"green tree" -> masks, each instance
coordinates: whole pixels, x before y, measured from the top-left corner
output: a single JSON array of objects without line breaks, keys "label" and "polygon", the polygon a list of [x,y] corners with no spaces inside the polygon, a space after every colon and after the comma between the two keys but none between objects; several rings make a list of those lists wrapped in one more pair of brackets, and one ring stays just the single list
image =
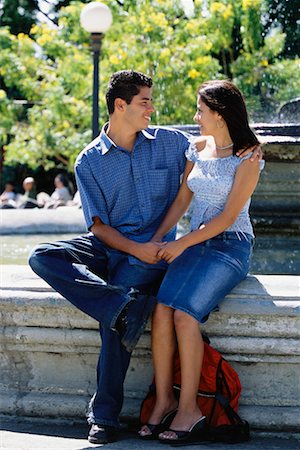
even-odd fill
[{"label": "green tree", "polygon": [[298,0],[267,0],[267,11],[266,15],[267,19],[264,27],[267,34],[271,29],[278,28],[286,35],[285,43],[282,55],[290,57],[299,56],[300,52],[300,29],[299,25],[300,19],[300,9]]},{"label": "green tree", "polygon": [[2,0],[0,7],[0,26],[8,26],[11,32],[16,35],[21,32],[28,33],[33,25],[36,21],[36,17],[39,10],[38,4],[38,0]]},{"label": "green tree", "polygon": [[243,45],[236,59],[231,65],[231,70],[234,81],[237,83],[245,95],[248,101],[252,115],[257,121],[262,120],[272,120],[281,103],[299,95],[300,87],[300,82],[296,72],[299,70],[299,58],[289,59],[284,60],[283,55],[286,42],[286,34],[282,32],[282,28],[278,27],[263,27],[264,21],[269,17],[268,0],[265,2],[261,0],[242,0],[241,5],[241,32],[243,41]]},{"label": "green tree", "polygon": [[[194,0],[195,12],[193,17],[186,18],[180,0],[107,0],[114,17],[113,25],[105,36],[101,57],[100,108],[102,125],[107,119],[104,94],[108,80],[112,72],[126,68],[140,70],[152,76],[155,80],[154,99],[157,112],[152,122],[163,124],[191,123],[194,114],[196,89],[202,81],[213,78],[231,77],[237,83],[244,93],[255,120],[264,120],[267,114],[279,107],[280,103],[293,97],[300,89],[296,68],[299,63],[297,58],[283,59],[286,37],[282,29],[274,27],[265,32],[268,0]],[[47,169],[57,166],[71,170],[77,154],[91,138],[92,61],[88,34],[80,27],[79,18],[83,4],[77,1],[59,9],[58,28],[39,23],[33,26],[29,33],[11,34],[7,28],[0,30],[0,108],[6,118],[0,122],[1,143],[5,144],[6,164],[24,163],[33,168],[41,166]]]},{"label": "green tree", "polygon": [[[41,165],[47,169],[59,164],[65,167],[72,167],[76,153],[89,139],[90,108],[87,100],[90,95],[91,71],[91,62],[88,54],[84,52],[79,52],[78,48],[63,40],[59,41],[59,31],[50,29],[45,26],[38,27],[39,35],[35,41],[23,33],[13,38],[6,30],[7,48],[1,52],[0,61],[0,73],[9,89],[15,87],[27,101],[32,106],[25,111],[21,120],[15,116],[15,124],[10,130],[9,142],[6,147],[6,163],[10,164],[18,162],[25,163],[34,168]],[[47,49],[48,54],[37,54],[37,43]],[[1,30],[2,39],[5,35],[5,30]],[[13,63],[14,71],[10,70]],[[56,50],[57,56],[53,58]]]},{"label": "green tree", "polygon": [[[7,164],[22,162],[34,167],[42,165],[47,169],[61,163],[71,171],[77,154],[90,139],[92,68],[92,63],[89,45],[89,35],[79,26],[79,18],[82,4],[74,3],[60,11],[59,28],[53,30],[46,25],[33,26],[30,36],[23,34],[14,37],[5,30],[1,31],[3,42],[0,58],[0,74],[8,90],[16,91],[33,106],[27,109],[24,120],[18,120],[9,133],[9,141],[5,147]],[[179,2],[158,0],[154,2],[131,2],[124,9],[115,1],[109,2],[115,17],[114,25],[109,31],[103,43],[101,67],[101,102],[100,107],[102,122],[107,119],[104,98],[104,92],[111,73],[124,67],[144,71],[156,79],[155,98],[157,113],[156,121],[165,124],[177,123],[192,120],[194,108],[196,87],[200,81],[220,74],[221,68],[217,60],[209,55],[210,44],[203,45],[202,37],[196,37],[187,43],[186,20]],[[197,33],[193,29],[195,25],[191,24],[190,33]],[[127,21],[130,13],[131,20]]]}]

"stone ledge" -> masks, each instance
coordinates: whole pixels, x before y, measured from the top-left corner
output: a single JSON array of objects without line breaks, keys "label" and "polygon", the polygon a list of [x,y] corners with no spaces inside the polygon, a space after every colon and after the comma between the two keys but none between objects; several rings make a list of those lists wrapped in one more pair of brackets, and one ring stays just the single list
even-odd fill
[{"label": "stone ledge", "polygon": [[[50,392],[45,394],[31,393],[21,398],[17,398],[16,392],[7,392],[1,395],[1,402],[2,408],[6,410],[6,414],[14,416],[31,416],[41,418],[41,403],[43,406],[43,417],[57,420],[69,418],[70,408],[73,410],[73,418],[81,419],[85,416],[83,412],[90,397],[85,395],[59,394],[54,394]],[[281,432],[286,431],[295,432],[300,429],[299,407],[295,407],[253,406],[241,405],[239,411],[240,415],[249,421],[251,428],[262,429],[277,430]],[[131,422],[138,420],[137,412],[140,406],[140,399],[125,398],[123,420]],[[268,426],[265,425],[267,419]],[[280,422],[280,427],[277,426]]]},{"label": "stone ledge", "polygon": [[21,234],[36,234],[59,233],[80,233],[87,232],[82,209],[72,206],[64,206],[56,209],[40,209],[36,208],[32,209],[7,209],[1,210],[1,222],[0,235]]},{"label": "stone ledge", "polygon": [[[34,274],[28,266],[1,266],[2,286],[0,304],[2,329],[0,334],[2,378],[0,384],[1,412],[5,414],[63,418],[68,417],[82,418],[95,386],[95,370],[100,342],[97,323],[76,309]],[[296,413],[300,397],[298,378],[300,358],[299,336],[300,332],[299,319],[299,286],[300,276],[250,276],[232,291],[220,305],[220,311],[212,314],[204,328],[210,337],[212,345],[219,349],[239,373],[243,388],[240,404],[242,416],[248,419],[252,426],[264,429],[300,429],[299,418]],[[141,400],[144,396],[152,377],[149,325],[133,353],[125,384],[125,400],[122,415],[126,417],[137,417]]]}]

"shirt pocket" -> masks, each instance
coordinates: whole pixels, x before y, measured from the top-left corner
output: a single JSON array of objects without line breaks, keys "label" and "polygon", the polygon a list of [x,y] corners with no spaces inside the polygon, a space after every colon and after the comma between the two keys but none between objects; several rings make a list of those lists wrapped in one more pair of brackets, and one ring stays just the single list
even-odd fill
[{"label": "shirt pocket", "polygon": [[148,172],[148,176],[149,186],[151,194],[151,196],[156,198],[161,197],[166,197],[168,193],[168,169],[166,168],[164,169],[150,169]]}]

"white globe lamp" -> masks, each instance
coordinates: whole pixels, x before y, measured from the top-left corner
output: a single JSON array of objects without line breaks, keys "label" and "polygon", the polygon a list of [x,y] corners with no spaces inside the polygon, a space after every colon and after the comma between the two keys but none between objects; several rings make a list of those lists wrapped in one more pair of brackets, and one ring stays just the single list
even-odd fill
[{"label": "white globe lamp", "polygon": [[80,15],[80,21],[82,26],[87,32],[91,33],[91,47],[93,54],[93,101],[92,124],[92,130],[93,140],[99,133],[99,60],[101,52],[101,46],[104,33],[108,31],[112,23],[112,15],[108,6],[100,2],[91,2],[84,6]]},{"label": "white globe lamp", "polygon": [[83,7],[80,17],[80,21],[83,28],[87,31],[91,33],[105,33],[110,27],[112,23],[112,15],[111,11],[108,6],[100,2],[91,2]]}]

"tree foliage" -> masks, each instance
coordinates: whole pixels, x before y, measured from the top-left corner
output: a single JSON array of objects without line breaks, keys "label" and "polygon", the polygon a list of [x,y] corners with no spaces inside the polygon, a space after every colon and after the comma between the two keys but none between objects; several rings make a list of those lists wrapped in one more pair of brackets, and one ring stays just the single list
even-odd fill
[{"label": "tree foliage", "polygon": [[265,24],[265,32],[268,33],[273,28],[279,28],[284,33],[286,37],[282,54],[285,56],[299,56],[300,44],[300,29],[299,25],[300,17],[300,9],[298,0],[267,0],[266,9],[267,10]]},{"label": "tree foliage", "polygon": [[38,0],[3,0],[0,9],[0,26],[8,26],[11,32],[16,35],[21,32],[28,33],[33,25],[37,19],[37,14],[39,9],[38,4]]},{"label": "tree foliage", "polygon": [[[288,100],[298,92],[300,87],[295,72],[300,59],[283,57],[286,46],[286,34],[282,27],[267,27],[265,20],[269,13],[268,6],[271,0],[195,0],[194,17],[187,18],[179,0],[106,0],[112,11],[114,20],[103,41],[101,57],[100,107],[101,123],[107,120],[104,93],[110,75],[115,71],[126,68],[142,71],[152,76],[155,82],[154,97],[157,112],[153,122],[164,124],[191,123],[195,107],[195,95],[197,86],[206,79],[230,77],[241,87],[251,108],[252,116],[257,120],[264,119],[266,113],[273,111],[284,101]],[[34,168],[42,165],[46,169],[59,165],[71,171],[77,154],[91,138],[92,59],[89,44],[89,35],[80,27],[79,20],[82,3],[75,1],[59,10],[56,28],[39,22],[32,26],[29,33],[19,33],[15,35],[6,28],[0,29],[0,140],[5,146],[6,164],[21,162]]]}]

